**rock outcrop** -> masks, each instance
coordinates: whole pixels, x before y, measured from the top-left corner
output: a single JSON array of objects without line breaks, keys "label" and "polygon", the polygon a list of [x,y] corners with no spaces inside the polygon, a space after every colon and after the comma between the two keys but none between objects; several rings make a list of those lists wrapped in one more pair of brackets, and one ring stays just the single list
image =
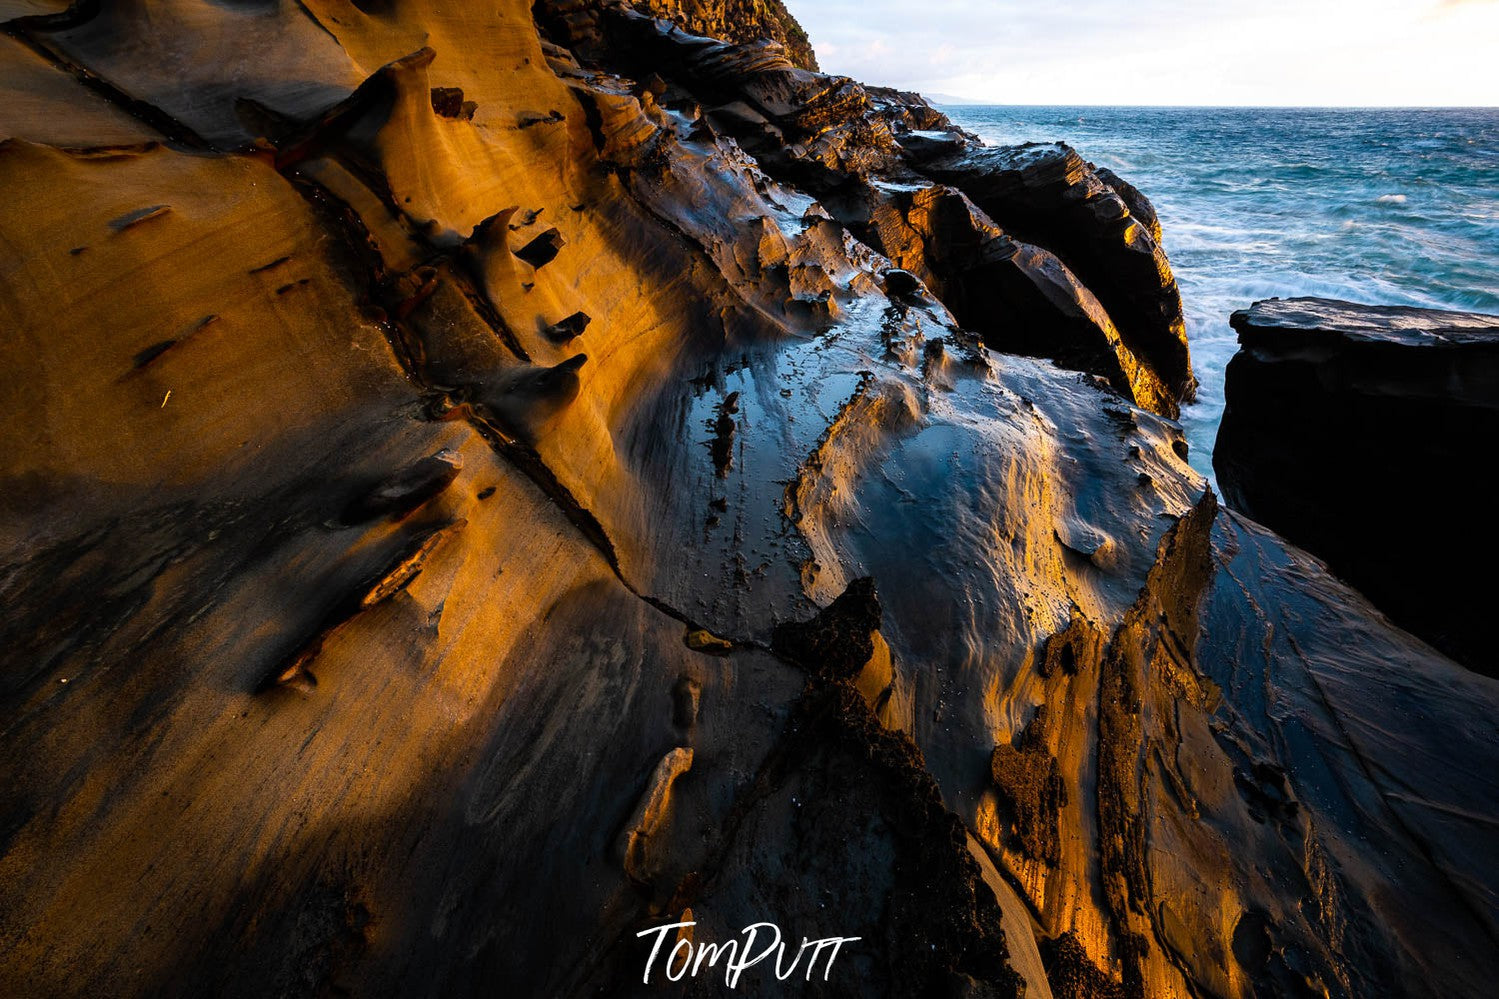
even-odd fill
[{"label": "rock outcrop", "polygon": [[620,4],[583,5],[569,0],[544,0],[545,20],[583,56],[661,78],[667,86],[649,102],[687,112],[714,134],[732,137],[768,176],[818,197],[819,207],[901,268],[918,275],[962,323],[995,349],[1049,358],[1067,367],[1103,376],[1128,400],[1171,417],[1194,390],[1179,294],[1159,240],[1159,223],[1143,195],[1110,173],[1108,182],[1066,145],[985,148],[917,96],[798,69],[773,47],[732,45],[684,34]]},{"label": "rock outcrop", "polygon": [[[1401,631],[1303,552],[1217,504],[1181,456],[1182,430],[1167,416],[1191,384],[1184,343],[1172,348],[1175,291],[1141,199],[1059,146],[986,153],[919,99],[796,68],[776,46],[701,39],[622,4],[565,2],[237,4],[179,0],[163,5],[7,5],[0,216],[0,599],[0,995],[418,995],[645,994],[641,932],[691,917],[699,944],[772,920],[791,938],[857,937],[816,995],[1480,995],[1498,975],[1499,867],[1487,847],[1499,813],[1498,686]],[[763,965],[738,982],[746,995],[785,994]],[[719,995],[722,982],[701,974],[667,988]]]},{"label": "rock outcrop", "polygon": [[1499,316],[1363,305],[1315,298],[1261,301],[1231,317],[1242,347],[1227,369],[1226,410],[1213,457],[1228,502],[1320,557],[1397,621],[1467,666],[1491,676],[1499,675],[1499,661],[1486,627],[1487,589],[1475,564],[1475,541],[1484,533],[1479,466],[1499,445]]},{"label": "rock outcrop", "polygon": [[737,43],[748,43],[770,38],[783,47],[790,63],[801,68],[816,71],[818,67],[816,56],[805,31],[780,0],[633,0],[634,6],[641,11],[677,24],[694,35],[707,36]]}]

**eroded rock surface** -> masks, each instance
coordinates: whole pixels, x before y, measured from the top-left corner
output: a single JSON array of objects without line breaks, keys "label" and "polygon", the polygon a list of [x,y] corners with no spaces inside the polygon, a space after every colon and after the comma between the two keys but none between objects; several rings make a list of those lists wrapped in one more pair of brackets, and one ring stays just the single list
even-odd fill
[{"label": "eroded rock surface", "polygon": [[815,53],[804,30],[780,0],[638,0],[633,4],[640,10],[680,25],[689,32],[740,43],[747,43],[769,38],[785,47],[787,57],[795,66],[814,71],[818,69]]},{"label": "eroded rock surface", "polygon": [[[1479,995],[1496,977],[1496,685],[1401,632],[1299,550],[1219,507],[1181,457],[1182,430],[1166,416],[1191,383],[1157,231],[1138,196],[1061,148],[984,152],[918,99],[793,67],[777,46],[704,40],[616,3],[248,4],[181,1],[160,14],[141,5],[7,5],[11,102],[1,109],[0,298],[3,424],[0,665],[0,994],[180,994],[571,995],[639,988],[638,931],[693,915],[705,940],[769,919],[795,937],[864,936],[813,993],[877,995]],[[1027,292],[974,304],[974,272]],[[747,995],[783,994],[773,975],[745,974]]]},{"label": "eroded rock surface", "polygon": [[1483,533],[1478,466],[1499,447],[1499,316],[1365,305],[1319,299],[1277,299],[1257,303],[1231,317],[1242,347],[1227,369],[1225,414],[1214,453],[1215,469],[1230,503],[1326,560],[1334,572],[1362,590],[1391,617],[1476,671],[1499,676],[1499,659],[1485,627],[1489,590],[1478,567],[1475,540]]},{"label": "eroded rock surface", "polygon": [[1051,358],[1068,367],[1105,376],[1127,399],[1170,416],[1194,391],[1179,294],[1159,238],[1159,224],[1144,195],[1110,173],[1107,181],[1066,145],[986,148],[955,127],[917,95],[871,87],[796,67],[772,46],[734,45],[692,36],[618,4],[585,5],[547,1],[539,9],[550,12],[548,23],[588,59],[619,65],[663,79],[668,88],[650,100],[687,113],[713,132],[732,136],[769,176],[819,197],[821,207],[874,249],[925,280],[964,326],[979,333],[993,348]]}]

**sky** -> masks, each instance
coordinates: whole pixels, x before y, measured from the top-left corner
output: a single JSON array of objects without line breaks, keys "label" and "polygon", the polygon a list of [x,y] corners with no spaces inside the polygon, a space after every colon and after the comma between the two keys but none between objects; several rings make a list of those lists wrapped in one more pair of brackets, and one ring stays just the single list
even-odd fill
[{"label": "sky", "polygon": [[1499,106],[1499,0],[1074,0],[1068,3],[1004,0],[785,0],[811,38],[823,70],[874,83],[992,103],[1078,105]]}]

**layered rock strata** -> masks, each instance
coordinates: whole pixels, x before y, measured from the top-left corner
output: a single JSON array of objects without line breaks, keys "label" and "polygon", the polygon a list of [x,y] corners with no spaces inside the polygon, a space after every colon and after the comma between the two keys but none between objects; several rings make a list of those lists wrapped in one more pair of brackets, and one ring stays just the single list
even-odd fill
[{"label": "layered rock strata", "polygon": [[785,50],[788,60],[800,68],[816,71],[818,67],[816,56],[805,31],[780,0],[636,0],[634,6],[641,11],[677,24],[692,34],[741,43],[770,39],[780,44]]},{"label": "layered rock strata", "polygon": [[[1004,154],[1059,163],[1018,188],[1028,212],[1004,219],[982,205],[999,168],[919,100],[795,69],[773,47],[700,40],[624,7],[521,2],[250,5],[178,0],[166,5],[6,5],[6,85],[23,96],[0,105],[0,298],[3,426],[0,665],[0,993],[22,995],[435,995],[720,994],[710,976],[642,986],[642,931],[692,915],[701,940],[723,940],[758,919],[801,937],[860,936],[816,995],[1478,995],[1496,976],[1496,686],[1394,627],[1317,562],[1216,503],[1181,457],[1182,430],[1165,416],[1190,380],[1185,351],[1164,351],[1175,292],[1166,273],[1127,294],[1084,283],[1156,239],[1137,202],[1057,149]],[[962,319],[939,296],[973,285],[967,260],[1055,293],[994,298]],[[972,176],[926,177],[965,149],[984,162]],[[1047,340],[1063,364],[986,348]],[[745,974],[744,993],[783,994],[773,974]],[[960,206],[954,223],[922,221],[925,204]]]},{"label": "layered rock strata", "polygon": [[771,45],[731,45],[685,34],[622,5],[545,0],[543,21],[587,60],[625,66],[638,75],[659,77],[665,86],[650,101],[689,110],[701,126],[733,138],[768,175],[818,197],[821,207],[872,248],[925,281],[963,323],[993,348],[1043,357],[1104,377],[1129,399],[1171,417],[1194,390],[1177,287],[1158,237],[1159,224],[1140,193],[1117,179],[1113,188],[1065,144],[988,149],[955,127],[920,97],[799,69]]}]

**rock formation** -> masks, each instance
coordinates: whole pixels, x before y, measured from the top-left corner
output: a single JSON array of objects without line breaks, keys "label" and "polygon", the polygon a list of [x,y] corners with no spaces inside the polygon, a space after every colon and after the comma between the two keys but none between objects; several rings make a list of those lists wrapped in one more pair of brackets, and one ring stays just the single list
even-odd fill
[{"label": "rock formation", "polygon": [[641,11],[677,24],[692,34],[742,43],[771,39],[783,46],[787,57],[795,66],[814,71],[818,69],[815,53],[804,30],[780,0],[634,0],[633,5]]},{"label": "rock formation", "polygon": [[1483,459],[1499,446],[1499,316],[1359,305],[1320,298],[1261,301],[1231,317],[1242,346],[1227,370],[1226,409],[1214,455],[1215,470],[1231,504],[1327,561],[1334,572],[1356,586],[1399,623],[1474,670],[1499,677],[1499,658],[1486,634],[1487,589],[1475,564]]},{"label": "rock formation", "polygon": [[[1144,197],[1059,146],[985,151],[919,99],[794,67],[776,45],[701,39],[620,3],[172,2],[159,5],[7,4],[0,130],[0,360],[4,435],[0,529],[0,995],[721,995],[709,976],[642,985],[643,931],[693,915],[697,940],[722,940],[763,919],[798,937],[861,937],[812,995],[1469,995],[1495,980],[1499,874],[1489,846],[1499,800],[1498,688],[1395,627],[1298,549],[1214,502],[1168,416],[1192,386],[1175,287]],[[762,967],[738,983],[750,995],[784,994]]]},{"label": "rock formation", "polygon": [[[1066,366],[1100,375],[1137,404],[1172,417],[1194,390],[1178,291],[1156,233],[1160,225],[1139,192],[1113,178],[1122,195],[1063,143],[1002,150],[982,147],[916,96],[800,70],[769,45],[734,45],[690,36],[620,5],[564,2],[541,4],[545,22],[584,57],[664,79],[666,105],[685,102],[707,134],[732,137],[767,176],[819,198],[818,209],[893,263],[923,279],[960,321],[994,348],[1057,360]],[[1140,221],[1131,213],[1126,197],[1146,209]]]}]

